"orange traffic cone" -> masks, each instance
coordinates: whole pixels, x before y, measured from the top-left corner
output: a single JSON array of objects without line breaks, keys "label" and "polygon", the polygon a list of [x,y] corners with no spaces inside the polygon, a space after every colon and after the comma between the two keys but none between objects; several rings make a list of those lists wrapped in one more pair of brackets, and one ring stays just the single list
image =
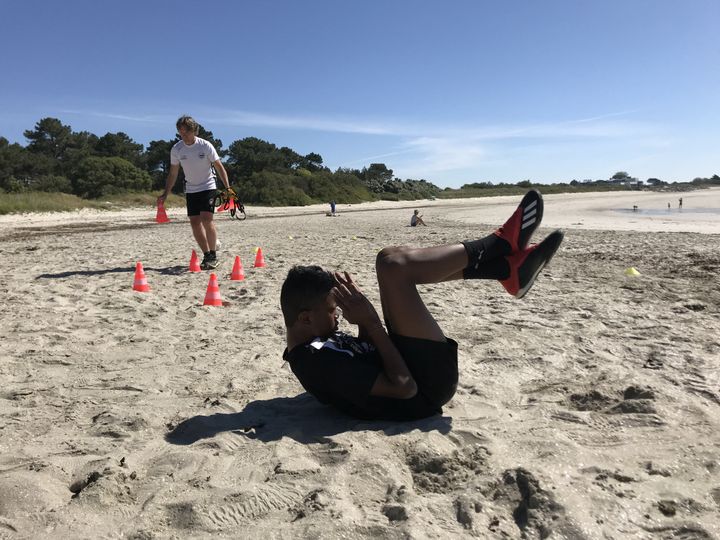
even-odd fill
[{"label": "orange traffic cone", "polygon": [[235,208],[235,205],[234,200],[231,199],[224,204],[220,206],[217,208],[217,212],[223,212],[221,211],[231,210]]},{"label": "orange traffic cone", "polygon": [[230,279],[233,280],[244,280],[245,278],[244,270],[239,256],[236,256]]},{"label": "orange traffic cone", "polygon": [[261,248],[258,248],[254,265],[254,267],[258,268],[259,267],[265,267],[266,265],[264,257]]},{"label": "orange traffic cone", "polygon": [[170,221],[168,217],[163,203],[158,203],[157,208],[156,218],[155,219],[157,223],[166,223]]},{"label": "orange traffic cone", "polygon": [[189,266],[189,271],[192,272],[201,272],[201,269],[197,254],[195,250],[192,250],[192,253]]},{"label": "orange traffic cone", "polygon": [[203,305],[218,306],[222,306],[222,301],[220,293],[219,288],[217,277],[215,273],[211,273]]},{"label": "orange traffic cone", "polygon": [[145,275],[143,267],[141,262],[137,262],[136,267],[133,286],[133,290],[140,292],[149,292],[150,288]]}]

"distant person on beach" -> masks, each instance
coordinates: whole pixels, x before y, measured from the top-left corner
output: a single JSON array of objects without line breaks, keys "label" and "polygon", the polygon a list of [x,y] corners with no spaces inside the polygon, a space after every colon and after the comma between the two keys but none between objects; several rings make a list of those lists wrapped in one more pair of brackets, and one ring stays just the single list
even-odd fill
[{"label": "distant person on beach", "polygon": [[671,209],[671,205],[669,201],[667,205],[669,211]]},{"label": "distant person on beach", "polygon": [[334,216],[336,213],[336,202],[335,200],[331,200],[330,202],[331,214],[332,215]]},{"label": "distant person on beach", "polygon": [[187,212],[194,237],[203,253],[202,269],[213,269],[219,266],[216,253],[217,245],[217,233],[213,219],[214,215],[214,199],[217,192],[216,171],[226,190],[230,187],[228,176],[216,150],[211,143],[197,136],[199,125],[191,116],[181,116],[175,124],[181,140],[172,147],[171,152],[170,168],[164,191],[157,199],[158,204],[164,203],[176,181],[181,165],[185,176],[185,185]]},{"label": "distant person on beach", "polygon": [[[348,273],[332,273],[317,266],[295,266],[290,270],[282,287],[280,301],[286,328],[286,347],[283,356],[304,388],[321,402],[332,405],[352,416],[368,419],[411,420],[438,414],[455,393],[458,381],[457,343],[446,336],[425,305],[417,290],[416,285],[463,279],[482,279],[499,280],[508,293],[520,299],[529,291],[539,273],[550,260],[561,244],[563,232],[555,231],[537,245],[528,245],[530,238],[542,220],[543,205],[540,193],[534,190],[527,193],[509,220],[495,232],[481,239],[425,248],[388,247],[381,250],[376,257],[376,271],[385,326],[376,310]],[[358,326],[358,337],[337,330],[340,312],[349,323]],[[469,291],[474,299],[477,291]]]},{"label": "distant person on beach", "polygon": [[682,198],[679,198],[679,208],[682,208]]},{"label": "distant person on beach", "polygon": [[418,224],[419,225],[427,226],[423,219],[422,220],[422,215],[419,214],[419,210],[415,209],[413,214],[411,217],[410,226],[415,228]]}]

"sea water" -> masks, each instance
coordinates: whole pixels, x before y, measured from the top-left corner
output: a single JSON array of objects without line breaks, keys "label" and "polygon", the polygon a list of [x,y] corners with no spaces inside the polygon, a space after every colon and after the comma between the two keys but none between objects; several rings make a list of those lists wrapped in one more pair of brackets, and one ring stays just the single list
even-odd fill
[{"label": "sea water", "polygon": [[720,208],[673,208],[669,209],[665,208],[649,208],[645,209],[640,207],[636,209],[630,208],[624,208],[612,209],[612,211],[628,214],[654,216],[658,216],[687,217],[685,218],[699,217],[694,214],[705,214],[720,215]]}]

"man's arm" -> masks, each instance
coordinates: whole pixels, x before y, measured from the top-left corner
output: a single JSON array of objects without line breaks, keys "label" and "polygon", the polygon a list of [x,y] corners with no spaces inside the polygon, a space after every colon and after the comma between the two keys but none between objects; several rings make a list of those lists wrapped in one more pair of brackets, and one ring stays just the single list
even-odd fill
[{"label": "man's arm", "polygon": [[369,394],[376,396],[406,399],[414,397],[417,393],[417,385],[399,351],[390,338],[382,324],[376,310],[355,284],[349,274],[345,273],[344,277],[337,273],[335,275],[338,285],[333,291],[336,301],[343,311],[343,315],[351,324],[358,324],[361,330],[361,335],[370,341],[377,349],[383,364],[383,372],[379,374]]},{"label": "man's arm", "polygon": [[230,187],[229,179],[226,170],[223,165],[219,159],[215,161],[214,160],[213,165],[221,180],[226,189],[229,189]]},{"label": "man's arm", "polygon": [[367,330],[370,342],[375,346],[379,353],[383,363],[383,373],[379,374],[369,395],[402,399],[408,399],[414,397],[417,393],[417,385],[402,356],[378,319],[378,325]]},{"label": "man's arm", "polygon": [[158,198],[157,202],[162,204],[170,193],[177,179],[180,165],[178,164],[171,164],[164,191]]}]

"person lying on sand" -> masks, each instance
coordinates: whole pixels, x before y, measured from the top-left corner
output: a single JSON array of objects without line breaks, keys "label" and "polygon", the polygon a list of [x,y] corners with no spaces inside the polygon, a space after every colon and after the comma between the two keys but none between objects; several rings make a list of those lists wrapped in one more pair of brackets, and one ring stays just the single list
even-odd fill
[{"label": "person lying on sand", "polygon": [[[510,295],[521,298],[528,292],[542,268],[548,263],[562,242],[563,233],[558,229],[537,245],[528,246],[529,239],[542,220],[543,202],[540,193],[534,190],[527,193],[509,220],[495,232],[482,239],[426,248],[386,247],[376,257],[376,271],[386,329],[374,307],[348,273],[332,273],[317,266],[294,266],[282,286],[280,301],[287,331],[287,347],[282,355],[304,388],[321,402],[333,405],[348,414],[365,419],[408,420],[423,418],[442,412],[442,407],[455,393],[458,381],[457,343],[446,336],[426,307],[415,286],[459,279],[498,279]],[[338,331],[339,314],[359,328],[358,337]]]}]

